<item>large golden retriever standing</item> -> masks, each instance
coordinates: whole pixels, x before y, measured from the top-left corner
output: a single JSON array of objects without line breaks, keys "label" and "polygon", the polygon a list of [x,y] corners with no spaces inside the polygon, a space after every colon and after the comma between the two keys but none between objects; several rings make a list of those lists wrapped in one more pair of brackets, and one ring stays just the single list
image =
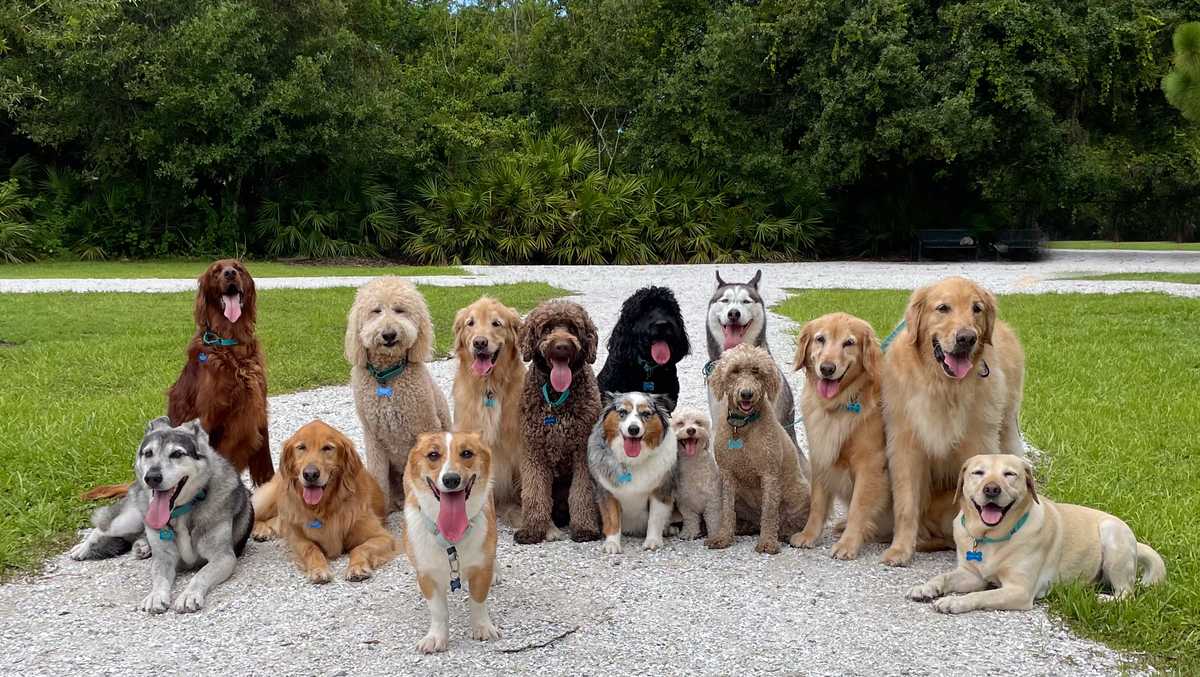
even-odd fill
[{"label": "large golden retriever standing", "polygon": [[518,340],[522,322],[517,311],[492,298],[485,296],[457,312],[453,325],[455,341],[454,349],[458,362],[452,393],[454,404],[454,431],[477,431],[492,451],[493,493],[497,514],[517,529],[521,526],[520,497],[520,463],[525,449],[521,430],[520,401],[526,370],[518,350]]},{"label": "large golden retriever standing", "polygon": [[895,529],[891,546],[883,555],[883,563],[894,566],[909,563],[920,538],[922,550],[947,548],[952,542],[951,521],[957,510],[952,497],[959,469],[966,458],[985,453],[1024,453],[1017,420],[1023,391],[1024,355],[1015,333],[998,319],[994,295],[973,282],[957,276],[917,289],[911,296],[905,316],[906,326],[885,354],[882,388],[894,511]]}]

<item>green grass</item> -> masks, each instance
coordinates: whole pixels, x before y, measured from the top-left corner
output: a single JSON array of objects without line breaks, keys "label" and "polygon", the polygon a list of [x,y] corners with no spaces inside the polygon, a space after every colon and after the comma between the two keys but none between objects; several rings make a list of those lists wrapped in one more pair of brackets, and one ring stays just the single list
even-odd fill
[{"label": "green grass", "polygon": [[[77,497],[89,486],[126,480],[146,420],[165,413],[165,391],[179,374],[185,346],[192,333],[192,294],[0,294],[0,577],[34,569],[45,556],[62,550],[86,522],[91,508]],[[259,332],[267,359],[270,394],[348,382],[349,368],[342,355],[345,319],[355,291],[352,287],[311,290],[267,290],[259,293]],[[437,329],[437,351],[448,352],[453,313],[486,292],[522,310],[564,292],[539,282],[488,287],[422,287]]]},{"label": "green grass", "polygon": [[[1147,653],[1156,665],[1189,674],[1200,673],[1200,530],[1196,524],[1200,511],[1200,345],[1193,332],[1200,326],[1200,301],[1140,293],[1115,295],[1013,295],[1000,298],[1001,316],[1018,332],[1027,353],[1027,377],[1021,423],[1030,442],[1046,452],[1039,470],[1043,492],[1055,500],[1091,506],[1119,516],[1132,526],[1139,539],[1158,549],[1168,566],[1167,584],[1141,592],[1131,601],[1100,603],[1091,587],[1063,585],[1048,596],[1051,610],[1066,619],[1075,630],[1120,649]],[[800,291],[776,309],[800,322],[836,309],[856,314],[871,322],[882,337],[891,331],[903,313],[907,296],[904,291]]]},{"label": "green grass", "polygon": [[[73,278],[87,279],[142,278],[197,278],[212,261],[206,260],[160,260],[156,261],[56,261],[0,265],[0,279]],[[421,275],[465,275],[465,269],[452,266],[403,266],[308,265],[268,261],[247,261],[247,267],[256,278],[277,277],[314,277],[392,275],[410,276]]]},{"label": "green grass", "polygon": [[1200,243],[1196,242],[1188,243],[1179,243],[1166,241],[1146,242],[1118,242],[1103,240],[1085,240],[1081,241],[1052,241],[1045,243],[1045,247],[1051,249],[1076,249],[1097,250],[1108,249],[1150,251],[1200,251]]},{"label": "green grass", "polygon": [[1153,281],[1188,284],[1200,284],[1200,273],[1110,273],[1112,274],[1088,275],[1075,275],[1063,279],[1090,280],[1105,280],[1118,281],[1122,280],[1137,281]]}]

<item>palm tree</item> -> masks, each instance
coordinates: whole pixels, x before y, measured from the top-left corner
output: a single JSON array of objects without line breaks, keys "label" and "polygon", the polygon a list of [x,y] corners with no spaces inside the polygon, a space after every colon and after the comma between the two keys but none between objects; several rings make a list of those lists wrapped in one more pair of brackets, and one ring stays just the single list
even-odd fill
[{"label": "palm tree", "polygon": [[1200,122],[1200,22],[1189,22],[1179,26],[1173,35],[1174,55],[1174,69],[1163,78],[1162,87],[1169,102],[1181,111],[1184,117],[1194,122]]}]

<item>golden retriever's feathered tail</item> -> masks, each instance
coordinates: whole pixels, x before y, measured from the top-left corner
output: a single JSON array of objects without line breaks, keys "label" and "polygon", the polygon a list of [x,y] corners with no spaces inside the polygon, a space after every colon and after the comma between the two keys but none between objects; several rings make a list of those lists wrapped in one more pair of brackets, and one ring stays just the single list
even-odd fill
[{"label": "golden retriever's feathered tail", "polygon": [[1137,543],[1137,561],[1143,572],[1141,579],[1141,583],[1146,586],[1151,586],[1162,582],[1166,577],[1166,570],[1164,562],[1160,555],[1151,547],[1142,543]]},{"label": "golden retriever's feathered tail", "polygon": [[103,485],[94,487],[81,495],[81,499],[87,501],[94,501],[107,499],[124,497],[128,492],[130,484],[126,483],[121,484]]}]

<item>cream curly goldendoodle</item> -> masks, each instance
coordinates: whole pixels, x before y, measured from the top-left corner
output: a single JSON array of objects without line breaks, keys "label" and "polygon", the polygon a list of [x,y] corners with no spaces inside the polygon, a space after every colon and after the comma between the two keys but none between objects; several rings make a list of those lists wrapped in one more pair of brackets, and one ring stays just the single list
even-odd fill
[{"label": "cream curly goldendoodle", "polygon": [[389,509],[403,510],[403,474],[409,452],[420,433],[450,430],[451,421],[445,396],[432,380],[425,363],[432,358],[434,330],[426,301],[413,284],[398,276],[376,278],[359,289],[349,313],[345,341],[345,355],[351,366],[351,386],[358,416],[363,428],[367,469],[383,490]]}]

